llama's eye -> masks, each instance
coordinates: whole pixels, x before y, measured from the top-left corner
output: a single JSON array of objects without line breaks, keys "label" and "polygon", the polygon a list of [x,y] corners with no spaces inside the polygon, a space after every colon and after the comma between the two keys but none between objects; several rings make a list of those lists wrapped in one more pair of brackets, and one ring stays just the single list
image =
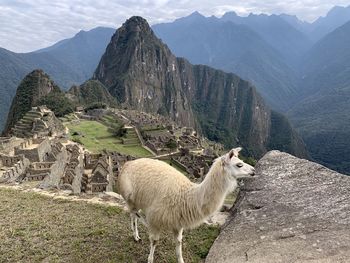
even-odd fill
[{"label": "llama's eye", "polygon": [[242,163],[238,163],[236,166],[239,168],[243,167],[243,164]]}]

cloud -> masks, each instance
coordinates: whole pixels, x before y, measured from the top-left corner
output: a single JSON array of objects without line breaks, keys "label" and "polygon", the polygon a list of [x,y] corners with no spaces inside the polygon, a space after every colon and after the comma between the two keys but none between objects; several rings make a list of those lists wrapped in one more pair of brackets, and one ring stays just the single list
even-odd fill
[{"label": "cloud", "polygon": [[293,0],[289,1],[271,0],[260,1],[256,0],[219,0],[215,1],[209,0],[111,0],[35,0],[0,0],[0,46],[16,52],[26,52],[45,47],[65,38],[71,37],[81,30],[87,30],[99,26],[118,27],[129,17],[135,15],[143,16],[152,24],[169,21],[189,14],[194,11],[198,11],[207,16],[214,15],[219,16],[228,11],[235,11],[242,16],[251,13],[282,13],[295,14],[306,20],[313,20],[324,14],[334,5],[347,5],[349,0]]}]

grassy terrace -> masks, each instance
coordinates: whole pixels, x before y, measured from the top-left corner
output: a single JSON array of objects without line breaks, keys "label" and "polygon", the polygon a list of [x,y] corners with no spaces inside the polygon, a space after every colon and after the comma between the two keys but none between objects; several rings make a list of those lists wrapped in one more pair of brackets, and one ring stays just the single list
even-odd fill
[{"label": "grassy terrace", "polygon": [[[129,216],[119,208],[88,204],[83,202],[72,202],[64,200],[56,200],[36,194],[0,189],[0,262],[82,262],[86,263],[93,262],[133,262],[137,263],[146,262],[149,248],[149,244],[146,231],[141,226],[140,233],[143,242],[137,243],[133,241],[129,227]],[[211,245],[219,232],[218,227],[202,226],[198,229],[185,232],[183,250],[185,262],[203,262]],[[155,262],[165,262],[169,263],[176,262],[174,242],[164,233],[155,254]]]},{"label": "grassy terrace", "polygon": [[[105,149],[116,151],[124,154],[128,154],[137,157],[144,157],[151,156],[151,153],[142,147],[140,144],[124,145],[120,139],[116,137],[109,131],[108,127],[99,122],[95,121],[81,120],[79,124],[66,123],[66,126],[69,128],[71,140],[72,139],[81,143],[89,150],[93,152],[99,152]],[[81,135],[72,135],[76,132]]]}]

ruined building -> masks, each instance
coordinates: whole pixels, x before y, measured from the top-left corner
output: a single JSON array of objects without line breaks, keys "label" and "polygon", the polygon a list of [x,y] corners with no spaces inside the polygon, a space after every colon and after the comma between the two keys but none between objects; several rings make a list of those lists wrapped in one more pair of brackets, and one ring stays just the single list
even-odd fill
[{"label": "ruined building", "polygon": [[24,115],[24,117],[17,122],[10,132],[11,135],[22,138],[40,137],[49,136],[54,136],[58,135],[63,134],[65,129],[61,122],[57,119],[54,113],[45,106],[37,106],[39,107],[34,107]]}]

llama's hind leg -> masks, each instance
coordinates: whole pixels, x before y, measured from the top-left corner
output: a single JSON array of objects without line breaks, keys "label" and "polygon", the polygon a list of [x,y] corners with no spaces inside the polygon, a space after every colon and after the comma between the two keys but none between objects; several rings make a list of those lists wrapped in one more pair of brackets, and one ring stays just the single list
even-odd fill
[{"label": "llama's hind leg", "polygon": [[150,243],[150,252],[148,258],[148,263],[153,263],[154,259],[154,254],[157,243],[158,245],[159,237],[159,233],[157,232],[150,231],[149,235]]},{"label": "llama's hind leg", "polygon": [[133,233],[134,240],[137,241],[141,240],[140,236],[139,236],[137,220],[136,212],[132,212],[130,213],[131,221],[131,226]]},{"label": "llama's hind leg", "polygon": [[174,230],[174,236],[176,244],[176,252],[177,262],[180,263],[184,263],[184,261],[182,255],[182,237],[183,229],[179,229],[181,230]]}]

